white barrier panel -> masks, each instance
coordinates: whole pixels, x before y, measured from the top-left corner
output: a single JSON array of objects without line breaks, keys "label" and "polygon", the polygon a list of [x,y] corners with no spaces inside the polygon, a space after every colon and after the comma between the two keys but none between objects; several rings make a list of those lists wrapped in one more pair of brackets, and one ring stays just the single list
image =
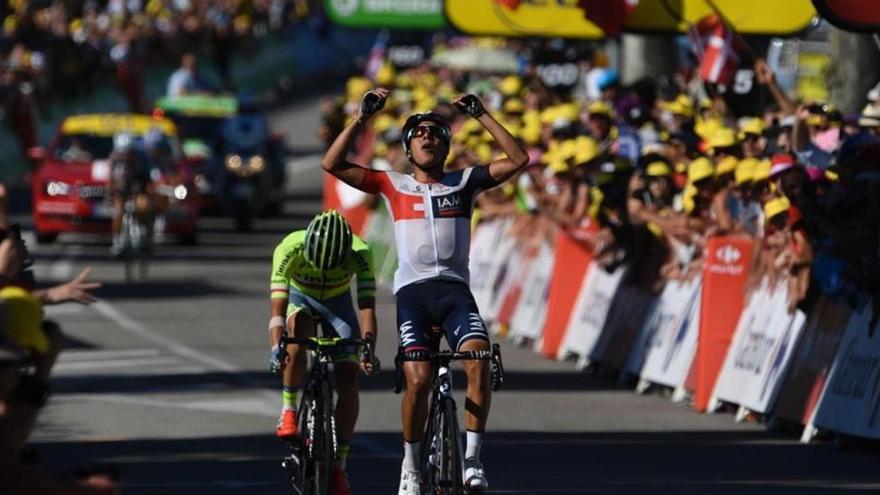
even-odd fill
[{"label": "white barrier panel", "polygon": [[641,380],[675,388],[683,387],[695,355],[699,333],[701,289],[701,283],[699,279],[681,287],[673,306],[682,305],[680,310],[663,326],[656,331],[649,343],[644,364],[641,371]]},{"label": "white barrier panel", "polygon": [[648,315],[657,298],[649,292],[642,290],[637,286],[627,285],[619,287],[605,324],[600,338],[589,357],[592,362],[600,363],[610,369],[615,370],[624,370],[629,357],[632,353]]},{"label": "white barrier panel", "polygon": [[470,287],[478,307],[484,314],[486,309],[490,308],[496,287],[495,283],[502,266],[508,259],[499,255],[499,248],[504,241],[511,222],[508,220],[493,220],[493,221],[481,223],[475,231],[471,244],[469,265],[470,277]]},{"label": "white barrier panel", "polygon": [[854,314],[849,321],[840,344],[827,382],[815,414],[814,424],[820,428],[828,429],[850,435],[876,439],[880,439],[880,325],[869,329],[872,311],[870,305],[866,305],[864,309]]},{"label": "white barrier panel", "polygon": [[532,267],[524,283],[523,293],[510,324],[510,337],[529,338],[536,342],[540,339],[543,329],[546,315],[547,297],[554,264],[554,249],[546,243],[542,243],[539,253],[532,262]]},{"label": "white barrier panel", "polygon": [[612,303],[623,274],[626,270],[626,266],[620,266],[610,275],[605,269],[592,261],[581,286],[577,300],[559,352],[559,358],[572,354],[580,356],[582,360],[590,356],[597,342],[600,337]]},{"label": "white barrier panel", "polygon": [[694,291],[698,289],[699,280],[691,281],[671,281],[667,282],[659,298],[654,301],[648,317],[628,358],[625,371],[633,375],[641,375],[650,350],[663,342],[660,338],[666,332],[670,325],[674,325],[677,318],[682,318]]},{"label": "white barrier panel", "polygon": [[749,410],[764,414],[768,412],[775,401],[806,320],[804,313],[800,311],[789,313],[787,307],[788,292],[785,284],[771,289],[765,280],[761,287],[752,294],[738,324],[730,347],[716,384],[710,408],[720,400],[737,404]]},{"label": "white barrier panel", "polygon": [[499,247],[499,257],[502,261],[499,265],[495,280],[495,288],[492,295],[492,299],[485,310],[481,309],[485,314],[484,319],[488,321],[503,321],[508,322],[515,310],[515,306],[511,309],[510,304],[511,295],[516,294],[514,299],[518,299],[522,289],[524,281],[528,276],[531,268],[532,258],[524,255],[515,238],[506,237]]}]

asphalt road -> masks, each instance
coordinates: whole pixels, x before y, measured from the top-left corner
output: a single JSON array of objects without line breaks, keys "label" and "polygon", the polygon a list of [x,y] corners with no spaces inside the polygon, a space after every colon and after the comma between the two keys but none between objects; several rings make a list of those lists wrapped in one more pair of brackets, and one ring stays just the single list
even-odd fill
[{"label": "asphalt road", "polygon": [[[93,267],[92,277],[104,283],[97,305],[51,307],[47,314],[64,325],[69,345],[57,368],[54,396],[42,415],[33,441],[43,465],[60,471],[90,461],[114,463],[120,467],[128,494],[285,493],[280,446],[273,433],[280,405],[279,379],[266,372],[269,268],[272,248],[288,231],[303,227],[320,206],[320,174],[316,139],[317,105],[316,101],[280,110],[274,118],[299,154],[290,164],[290,195],[281,218],[259,221],[253,234],[237,234],[227,218],[204,218],[201,245],[194,247],[163,246],[157,252],[147,280],[126,285],[122,264],[107,258],[108,238],[63,237],[57,245],[36,249],[38,277],[45,282],[67,280],[86,267]],[[641,494],[646,493],[778,494],[873,493],[880,491],[879,457],[871,452],[833,450],[829,443],[799,445],[793,435],[771,434],[756,424],[736,424],[731,415],[699,415],[660,396],[640,396],[611,380],[577,373],[572,363],[551,362],[505,343],[506,388],[494,397],[488,438],[482,454],[494,493],[560,494],[565,493]],[[349,464],[354,492],[364,494],[395,494],[401,458],[399,398],[393,395],[391,365],[396,342],[392,297],[386,292],[379,297],[380,355],[387,368],[380,376],[362,380],[362,410]]]}]

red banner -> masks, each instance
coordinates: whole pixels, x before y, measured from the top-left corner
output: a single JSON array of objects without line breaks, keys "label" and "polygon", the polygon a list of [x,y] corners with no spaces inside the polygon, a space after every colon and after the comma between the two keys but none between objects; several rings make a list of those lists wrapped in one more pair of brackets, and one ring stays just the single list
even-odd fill
[{"label": "red banner", "polygon": [[561,228],[556,235],[555,257],[557,261],[554,265],[547,301],[547,313],[543,331],[541,353],[548,358],[555,359],[558,353],[572,314],[580,288],[587,273],[593,254],[585,247],[583,243]]},{"label": "red banner", "polygon": [[333,176],[325,173],[324,176],[322,208],[325,210],[330,209],[336,209],[346,218],[355,234],[359,235],[363,234],[363,230],[371,210],[367,205],[362,203],[355,206],[346,207],[339,192],[341,188],[349,187]]},{"label": "red banner", "polygon": [[730,344],[744,305],[744,289],[748,274],[748,269],[752,255],[753,242],[750,238],[734,237],[710,237],[707,243],[705,265],[703,271],[703,283],[700,316],[700,328],[696,356],[694,362],[694,410],[705,411]]}]

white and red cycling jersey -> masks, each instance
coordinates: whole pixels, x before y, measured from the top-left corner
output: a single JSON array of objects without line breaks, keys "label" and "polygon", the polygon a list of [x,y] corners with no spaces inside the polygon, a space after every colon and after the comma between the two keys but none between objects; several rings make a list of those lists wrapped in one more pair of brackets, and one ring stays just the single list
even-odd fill
[{"label": "white and red cycling jersey", "polygon": [[360,189],[368,193],[382,195],[394,223],[398,263],[394,279],[395,294],[403,287],[421,280],[438,279],[459,280],[469,285],[469,271],[468,267],[472,212],[476,193],[499,184],[491,177],[488,166],[477,166],[446,174],[439,182],[419,183],[413,176],[390,171],[367,170]]}]

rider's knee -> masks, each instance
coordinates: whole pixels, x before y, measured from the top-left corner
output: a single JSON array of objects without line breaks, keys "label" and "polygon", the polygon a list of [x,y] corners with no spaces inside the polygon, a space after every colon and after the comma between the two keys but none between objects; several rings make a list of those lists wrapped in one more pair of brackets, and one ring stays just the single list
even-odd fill
[{"label": "rider's knee", "polygon": [[424,393],[428,391],[432,381],[429,367],[414,366],[405,371],[406,376],[407,390],[417,394]]}]

